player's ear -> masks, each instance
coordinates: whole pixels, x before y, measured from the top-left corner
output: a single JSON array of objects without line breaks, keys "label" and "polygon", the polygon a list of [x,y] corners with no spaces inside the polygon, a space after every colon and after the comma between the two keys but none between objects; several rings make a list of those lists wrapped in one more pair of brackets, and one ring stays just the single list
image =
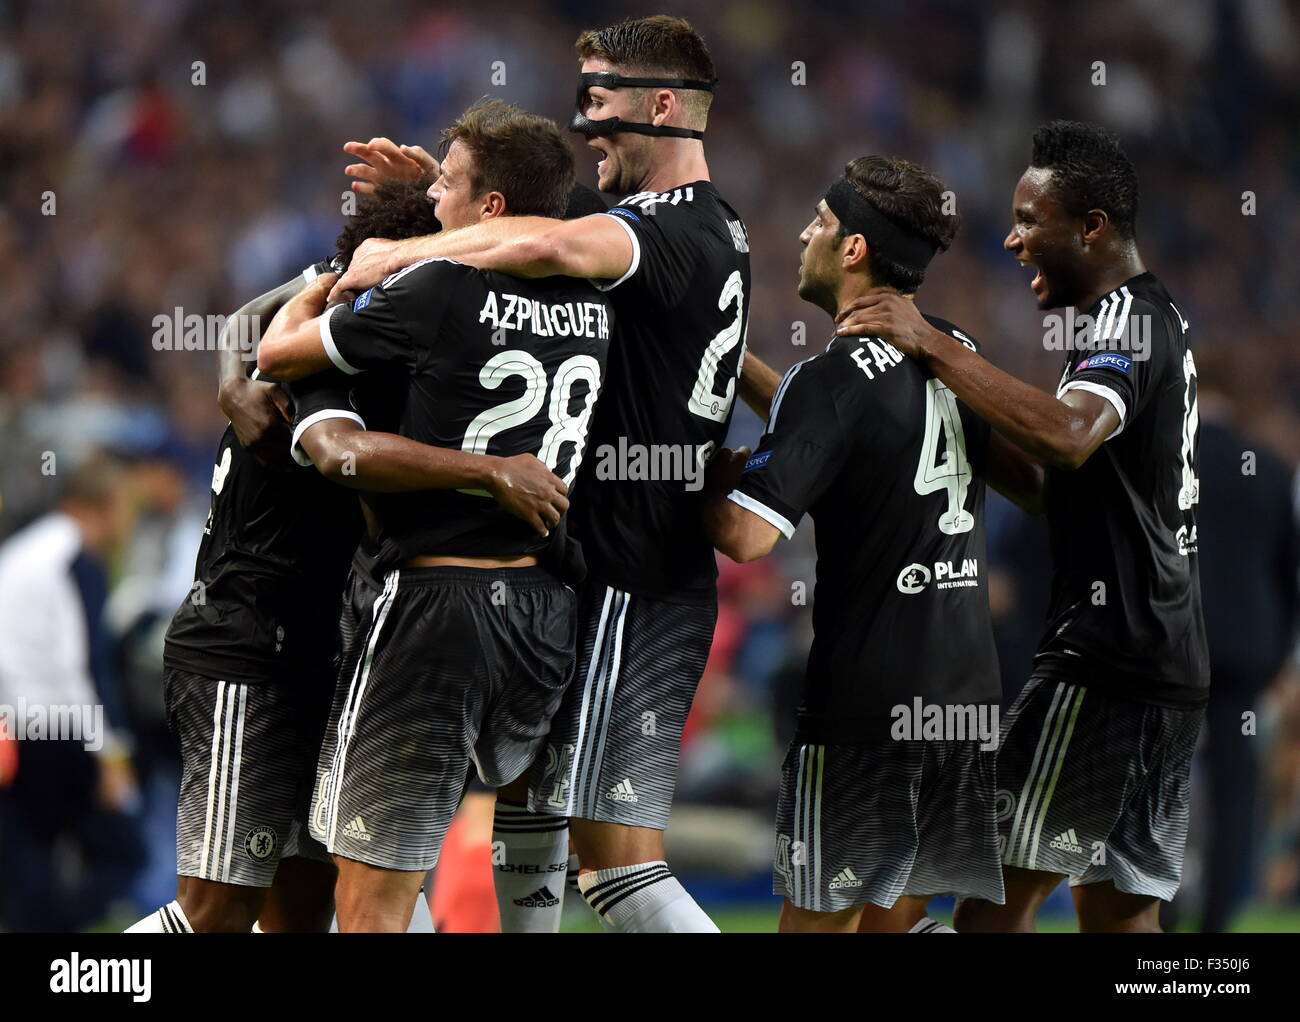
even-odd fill
[{"label": "player's ear", "polygon": [[665,124],[671,119],[677,108],[677,97],[670,89],[660,89],[653,94],[650,112],[651,123],[657,125]]},{"label": "player's ear", "polygon": [[845,271],[856,271],[865,270],[868,264],[870,255],[870,248],[864,236],[860,234],[852,234],[845,237],[841,253],[842,266]]},{"label": "player's ear", "polygon": [[1082,239],[1085,244],[1093,244],[1097,242],[1108,225],[1109,221],[1107,213],[1100,209],[1088,210],[1083,219],[1083,232]]},{"label": "player's ear", "polygon": [[505,215],[507,211],[507,203],[504,194],[498,191],[490,191],[481,198],[480,219],[485,220]]}]

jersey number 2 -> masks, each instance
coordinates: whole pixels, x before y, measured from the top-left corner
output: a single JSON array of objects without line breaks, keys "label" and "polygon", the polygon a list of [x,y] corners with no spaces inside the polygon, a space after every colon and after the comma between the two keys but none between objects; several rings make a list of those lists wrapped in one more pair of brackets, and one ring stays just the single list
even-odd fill
[{"label": "jersey number 2", "polygon": [[[947,490],[948,508],[938,519],[938,529],[947,536],[972,531],[975,517],[964,508],[973,473],[966,453],[964,431],[956,400],[951,391],[938,379],[929,379],[926,386],[926,412],[925,435],[914,481],[915,492],[923,496],[938,490]],[[941,433],[944,440],[944,453],[939,455],[939,441]]]},{"label": "jersey number 2", "polygon": [[[743,280],[740,270],[731,273],[724,285],[718,300],[718,309],[725,312],[734,301],[736,309],[734,319],[714,336],[707,347],[687,406],[692,413],[717,422],[725,422],[734,400],[736,377],[727,378],[725,395],[715,394],[714,387],[720,362],[738,343],[742,343],[741,358],[743,362]],[[741,370],[737,363],[737,376]]]}]

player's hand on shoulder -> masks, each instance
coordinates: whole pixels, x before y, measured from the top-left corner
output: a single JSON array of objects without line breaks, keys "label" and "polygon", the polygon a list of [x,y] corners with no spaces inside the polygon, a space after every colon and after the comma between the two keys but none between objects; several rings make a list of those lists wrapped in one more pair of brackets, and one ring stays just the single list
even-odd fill
[{"label": "player's hand on shoulder", "polygon": [[567,485],[531,453],[498,459],[489,486],[491,494],[507,511],[529,524],[544,537],[559,523],[569,506]]},{"label": "player's hand on shoulder", "polygon": [[328,295],[327,304],[332,304],[341,299],[343,292],[350,291],[359,293],[380,283],[398,267],[393,263],[401,242],[386,239],[371,238],[365,240],[355,251],[345,273],[335,281]]},{"label": "player's hand on shoulder", "polygon": [[836,317],[838,335],[879,337],[889,342],[909,357],[918,357],[926,336],[932,329],[921,314],[914,301],[891,289],[877,288],[851,301]]},{"label": "player's hand on shoulder", "polygon": [[350,141],[343,146],[344,151],[364,162],[348,165],[344,172],[354,179],[352,187],[358,194],[373,195],[378,185],[400,181],[418,181],[425,178],[436,179],[440,172],[440,163],[420,146],[397,145],[387,138],[377,137],[368,142]]},{"label": "player's hand on shoulder", "polygon": [[293,467],[288,454],[289,429],[292,418],[291,402],[278,384],[239,377],[222,384],[219,396],[220,407],[231,423],[240,445],[265,467],[289,472]]}]

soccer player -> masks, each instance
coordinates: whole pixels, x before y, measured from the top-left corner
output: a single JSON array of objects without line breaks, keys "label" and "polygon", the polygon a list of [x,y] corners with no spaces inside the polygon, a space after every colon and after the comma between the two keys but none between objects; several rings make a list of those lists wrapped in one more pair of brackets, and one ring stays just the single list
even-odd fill
[{"label": "soccer player", "polygon": [[[283,303],[334,265],[344,265],[363,237],[424,234],[439,227],[423,187],[389,186],[373,201],[363,201],[339,237],[338,254],[250,303],[228,321],[221,353],[222,405],[232,420],[218,447],[210,512],[197,558],[194,588],[174,615],[164,646],[165,697],[170,725],[181,746],[183,770],[178,813],[178,899],[130,928],[137,932],[247,932],[258,919],[263,930],[324,931],[331,923],[335,870],[327,853],[306,834],[306,816],[330,703],[339,603],[362,523],[354,495],[288,460],[287,397],[278,384],[247,375],[254,317],[269,319]],[[346,484],[420,488],[468,481],[446,462],[450,454],[400,437],[376,436]],[[550,504],[554,476],[531,456],[508,460],[464,455],[473,463],[474,475],[519,517],[532,521],[561,510]]]},{"label": "soccer player", "polygon": [[702,141],[714,84],[714,65],[700,36],[681,19],[658,15],[583,33],[576,44],[581,63],[578,111],[571,124],[600,155],[598,188],[626,197],[609,212],[562,224],[539,219],[502,218],[436,238],[364,245],[339,286],[361,288],[421,258],[439,256],[527,278],[559,274],[594,280],[608,293],[615,312],[608,387],[592,426],[592,451],[576,483],[572,530],[583,545],[590,575],[581,595],[578,674],[555,721],[548,747],[527,795],[520,785],[500,793],[496,838],[507,850],[496,877],[503,930],[557,930],[560,898],[530,897],[563,872],[569,832],[556,822],[566,817],[581,861],[581,891],[607,928],[624,931],[717,931],[665,864],[662,833],[671,809],[683,725],[708,656],[716,614],[716,564],[699,518],[703,465],[725,439],[744,350],[750,294],[748,238],[743,222],[710,181]]},{"label": "soccer player", "polygon": [[[417,494],[371,494],[380,548],[369,564],[357,562],[343,610],[343,658],[312,806],[311,833],[328,846],[340,869],[336,894],[340,931],[405,930],[424,873],[432,867],[461,795],[470,759],[492,787],[515,780],[534,760],[572,673],[576,632],[576,599],[559,516],[548,539],[470,487]],[[585,453],[589,423],[600,388],[610,329],[608,303],[589,283],[566,278],[522,280],[445,259],[429,259],[395,274],[344,305],[325,308],[329,282],[307,289],[286,306],[259,348],[259,367],[290,381],[332,366],[350,375],[371,371],[407,381],[402,435],[455,452],[535,454],[568,482],[577,474]],[[431,192],[439,220],[448,234],[482,221],[522,216],[560,217],[567,206],[573,178],[573,154],[554,123],[487,99],[466,111],[446,132],[447,154]]]},{"label": "soccer player", "polygon": [[[785,758],[777,818],[774,892],[784,896],[782,932],[932,932],[946,930],[925,914],[932,894],[1002,898],[995,811],[998,672],[985,584],[984,479],[1031,506],[1041,477],[922,367],[877,338],[834,338],[824,353],[793,366],[775,392],[765,433],[751,458],[729,451],[718,460],[705,509],[708,531],[720,550],[741,563],[765,555],[810,512],[816,523],[817,569],[814,633],[794,739]],[[852,161],[819,203],[804,232],[799,295],[832,316],[873,287],[894,287],[911,305],[933,255],[949,246],[958,224],[943,211],[945,187],[935,176],[904,160],[869,155]],[[971,351],[976,342],[946,321],[926,315],[923,321]],[[926,713],[949,727],[922,727]]]},{"label": "soccer player", "polygon": [[1070,877],[1080,928],[1085,931],[1159,931],[1158,902],[1172,898],[1180,878],[1188,818],[1189,766],[1208,695],[1207,653],[1197,574],[1197,375],[1187,336],[1188,324],[1159,280],[1145,268],[1134,239],[1139,187],[1133,165],[1113,134],[1095,125],[1057,120],[1035,132],[1031,162],[1014,191],[1012,228],[1003,245],[1018,261],[1035,271],[1029,285],[1041,309],[1077,309],[1056,394],[1046,394],[1010,376],[925,322],[900,296],[884,293],[864,297],[842,312],[842,332],[882,336],[928,369],[989,424],[1046,466],[1045,506],[1055,564],[1051,603],[1031,678],[1005,720],[998,761],[1006,904],[970,899],[957,907],[958,930],[1032,930],[1037,909],[1064,876]]}]

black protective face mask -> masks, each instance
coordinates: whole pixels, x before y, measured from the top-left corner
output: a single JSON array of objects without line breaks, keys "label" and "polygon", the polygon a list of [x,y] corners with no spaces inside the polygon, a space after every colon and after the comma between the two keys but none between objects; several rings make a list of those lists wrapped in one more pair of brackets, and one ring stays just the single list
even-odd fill
[{"label": "black protective face mask", "polygon": [[617,117],[592,120],[583,113],[584,100],[591,85],[608,89],[629,88],[669,88],[713,92],[716,83],[698,80],[667,78],[639,78],[625,77],[610,71],[581,73],[576,98],[576,110],[569,124],[570,131],[589,136],[607,136],[625,132],[654,136],[703,139],[705,133],[689,129],[625,121]]}]

